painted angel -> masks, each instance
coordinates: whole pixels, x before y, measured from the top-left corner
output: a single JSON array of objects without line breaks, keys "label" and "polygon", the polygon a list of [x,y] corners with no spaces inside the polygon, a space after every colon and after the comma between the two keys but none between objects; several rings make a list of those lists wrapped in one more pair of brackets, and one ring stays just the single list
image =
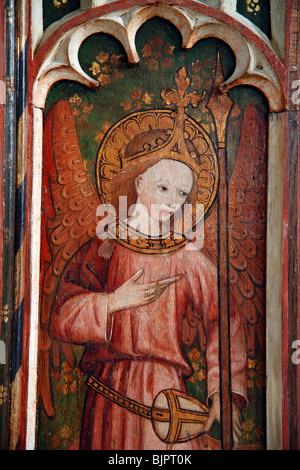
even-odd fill
[{"label": "painted angel", "polygon": [[[99,150],[96,165],[97,191],[93,186],[82,160],[72,108],[67,101],[60,101],[50,110],[45,123],[44,200],[48,209],[43,220],[40,353],[40,391],[46,412],[50,417],[55,414],[51,392],[50,363],[58,363],[61,351],[70,365],[74,364],[72,344],[85,346],[80,368],[114,395],[149,408],[162,390],[170,389],[186,393],[186,381],[193,371],[184,351],[184,345],[192,342],[195,335],[199,334],[201,346],[205,351],[207,368],[207,398],[208,416],[201,435],[173,445],[174,450],[219,448],[219,443],[207,434],[215,421],[220,421],[219,310],[217,258],[217,218],[215,204],[218,187],[218,165],[217,154],[208,135],[200,125],[185,112],[189,105],[196,107],[204,96],[187,92],[190,84],[185,69],[181,69],[176,79],[177,89],[168,89],[161,94],[169,108],[140,111],[131,114],[115,124],[105,136]],[[240,183],[244,183],[244,200],[237,203],[230,222],[230,268],[231,290],[230,320],[231,381],[233,433],[236,446],[241,436],[242,411],[247,405],[247,357],[253,346],[253,331],[259,332],[258,337],[263,345],[263,310],[260,304],[264,255],[257,228],[259,221],[250,219],[251,200],[258,199],[261,181],[252,177],[259,169],[248,160],[248,173],[243,172],[244,164],[253,151],[264,153],[264,138],[258,112],[251,105],[245,112],[239,152],[230,184],[229,195],[234,193]],[[157,435],[150,420],[87,386],[80,449],[126,450],[167,449],[166,443]],[[182,234],[176,238],[175,217],[187,203],[194,207],[201,202],[206,217],[204,247],[193,246],[193,239]],[[120,201],[125,199],[131,210],[122,218]],[[199,221],[194,209],[190,221],[192,229]],[[106,208],[101,217],[96,213],[99,206]],[[245,219],[250,229],[245,229]]]}]

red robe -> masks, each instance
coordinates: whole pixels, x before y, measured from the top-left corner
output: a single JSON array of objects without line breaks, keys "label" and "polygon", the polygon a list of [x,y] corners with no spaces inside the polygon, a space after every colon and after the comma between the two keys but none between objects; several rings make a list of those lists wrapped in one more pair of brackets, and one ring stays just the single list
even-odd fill
[{"label": "red robe", "polygon": [[[201,251],[178,250],[172,254],[157,256],[136,253],[114,242],[104,243],[96,238],[81,249],[68,266],[61,281],[51,322],[50,335],[61,341],[86,345],[81,364],[82,371],[91,373],[112,388],[135,401],[151,406],[159,391],[170,388],[185,391],[185,379],[192,374],[191,366],[185,356],[183,346],[183,323],[187,303],[192,304],[195,315],[203,322],[207,343],[206,357],[207,365],[207,400],[215,392],[219,391],[218,287],[216,268]],[[138,450],[166,450],[167,446],[154,433],[151,421],[130,412],[89,389],[87,393],[81,439],[81,449]],[[145,271],[138,282],[146,283],[180,274],[184,275],[181,280],[169,286],[156,302],[134,309],[121,311],[109,317],[107,313],[107,296],[141,269]],[[231,381],[233,396],[245,405],[247,401],[246,344],[241,318],[237,310],[231,307]],[[212,439],[202,437],[185,443],[174,445],[173,450],[211,448],[215,445]]]}]

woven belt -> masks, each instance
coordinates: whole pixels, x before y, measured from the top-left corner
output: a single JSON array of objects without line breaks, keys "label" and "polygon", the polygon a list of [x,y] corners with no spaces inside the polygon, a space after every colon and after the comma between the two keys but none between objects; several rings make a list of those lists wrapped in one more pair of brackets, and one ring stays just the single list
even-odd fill
[{"label": "woven belt", "polygon": [[169,422],[170,418],[170,414],[169,410],[164,410],[158,409],[141,404],[115,391],[93,376],[90,376],[87,381],[87,385],[100,394],[114,403],[122,407],[131,412],[150,420],[154,420],[164,422]]},{"label": "woven belt", "polygon": [[[191,424],[197,424],[203,426],[206,422],[208,418],[208,409],[197,400],[190,396],[182,392],[170,389],[162,391],[168,403],[169,409],[156,408],[155,406],[150,407],[139,403],[117,392],[109,387],[93,376],[90,376],[86,384],[107,399],[131,412],[147,419],[151,420],[155,432],[162,441],[172,446],[175,443],[185,442],[194,438],[203,433],[203,428],[196,429],[193,425],[191,429],[191,433],[186,433],[187,429],[181,427]],[[188,410],[180,408],[179,397],[187,398],[191,403],[191,409]],[[157,426],[157,422],[169,423],[168,433],[162,436]],[[200,405],[201,411],[194,411],[195,404]]]}]

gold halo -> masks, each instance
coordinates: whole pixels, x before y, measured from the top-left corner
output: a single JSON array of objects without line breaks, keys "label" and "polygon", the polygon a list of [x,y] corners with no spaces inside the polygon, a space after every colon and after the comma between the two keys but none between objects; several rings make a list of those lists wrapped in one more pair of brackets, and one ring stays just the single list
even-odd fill
[{"label": "gold halo", "polygon": [[[219,176],[218,171],[218,160],[216,151],[210,137],[200,124],[191,117],[185,114],[184,128],[185,138],[190,140],[197,151],[197,155],[188,159],[175,150],[163,156],[162,148],[166,145],[134,155],[126,155],[125,151],[129,143],[137,137],[150,131],[163,130],[171,135],[174,128],[176,116],[172,109],[162,109],[158,110],[145,110],[131,113],[111,127],[101,143],[96,160],[96,183],[101,203],[107,206],[109,213],[110,197],[110,182],[124,169],[159,155],[159,159],[173,159],[186,164],[192,169],[196,177],[197,203],[204,205],[204,218],[214,202],[217,192]],[[172,252],[186,245],[190,241],[185,237],[177,237],[173,234],[167,239],[148,237],[140,233],[137,239],[137,232],[128,226],[124,227],[122,221],[116,220],[117,229],[114,233],[116,239],[120,244],[138,252],[150,254],[163,254]],[[190,229],[194,230],[199,220],[193,220]],[[111,232],[108,227],[108,237]],[[124,230],[128,231],[124,237]]]}]

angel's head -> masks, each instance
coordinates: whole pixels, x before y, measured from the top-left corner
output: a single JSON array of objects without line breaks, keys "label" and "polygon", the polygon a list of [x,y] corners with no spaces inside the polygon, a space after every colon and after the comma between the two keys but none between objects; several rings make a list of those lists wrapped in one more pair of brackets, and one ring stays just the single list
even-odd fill
[{"label": "angel's head", "polygon": [[111,202],[117,211],[119,211],[119,200],[120,196],[126,196],[128,208],[138,204],[143,205],[147,212],[152,217],[163,221],[172,215],[186,203],[193,204],[196,199],[195,177],[192,170],[188,166],[181,162],[170,159],[165,159],[155,160],[155,158],[150,161],[139,164],[133,165],[122,171],[113,181],[111,185]]},{"label": "angel's head", "polygon": [[[156,153],[153,151],[151,157],[145,159],[138,163],[134,162],[125,169],[120,172],[118,176],[113,179],[111,185],[111,201],[118,213],[120,196],[126,196],[128,208],[137,204],[142,205],[150,216],[155,219],[163,221],[170,218],[180,207],[187,202],[193,204],[196,200],[196,178],[192,169],[184,163],[173,159],[166,154],[163,158],[157,158]],[[135,139],[127,147],[126,152],[126,157],[133,156],[139,153],[142,149],[149,148],[149,151],[159,140],[161,144],[169,139],[169,135],[163,130],[149,131]]]},{"label": "angel's head", "polygon": [[163,159],[149,168],[141,174],[136,177],[135,182],[135,188],[137,196],[136,204],[141,204],[152,218],[163,222],[170,219],[186,202],[193,188],[193,172],[188,166],[181,162],[170,159]]},{"label": "angel's head", "polygon": [[177,212],[179,217],[183,214],[180,210],[184,204],[193,204],[196,198],[195,179],[193,172],[188,166],[181,162],[166,158],[157,161],[153,160],[132,166],[120,173],[115,183],[111,198],[112,202],[120,218],[119,196],[126,196],[126,205],[129,210],[128,214],[129,218],[128,221],[130,226],[145,234],[153,236],[159,235],[165,223],[169,227]]}]

